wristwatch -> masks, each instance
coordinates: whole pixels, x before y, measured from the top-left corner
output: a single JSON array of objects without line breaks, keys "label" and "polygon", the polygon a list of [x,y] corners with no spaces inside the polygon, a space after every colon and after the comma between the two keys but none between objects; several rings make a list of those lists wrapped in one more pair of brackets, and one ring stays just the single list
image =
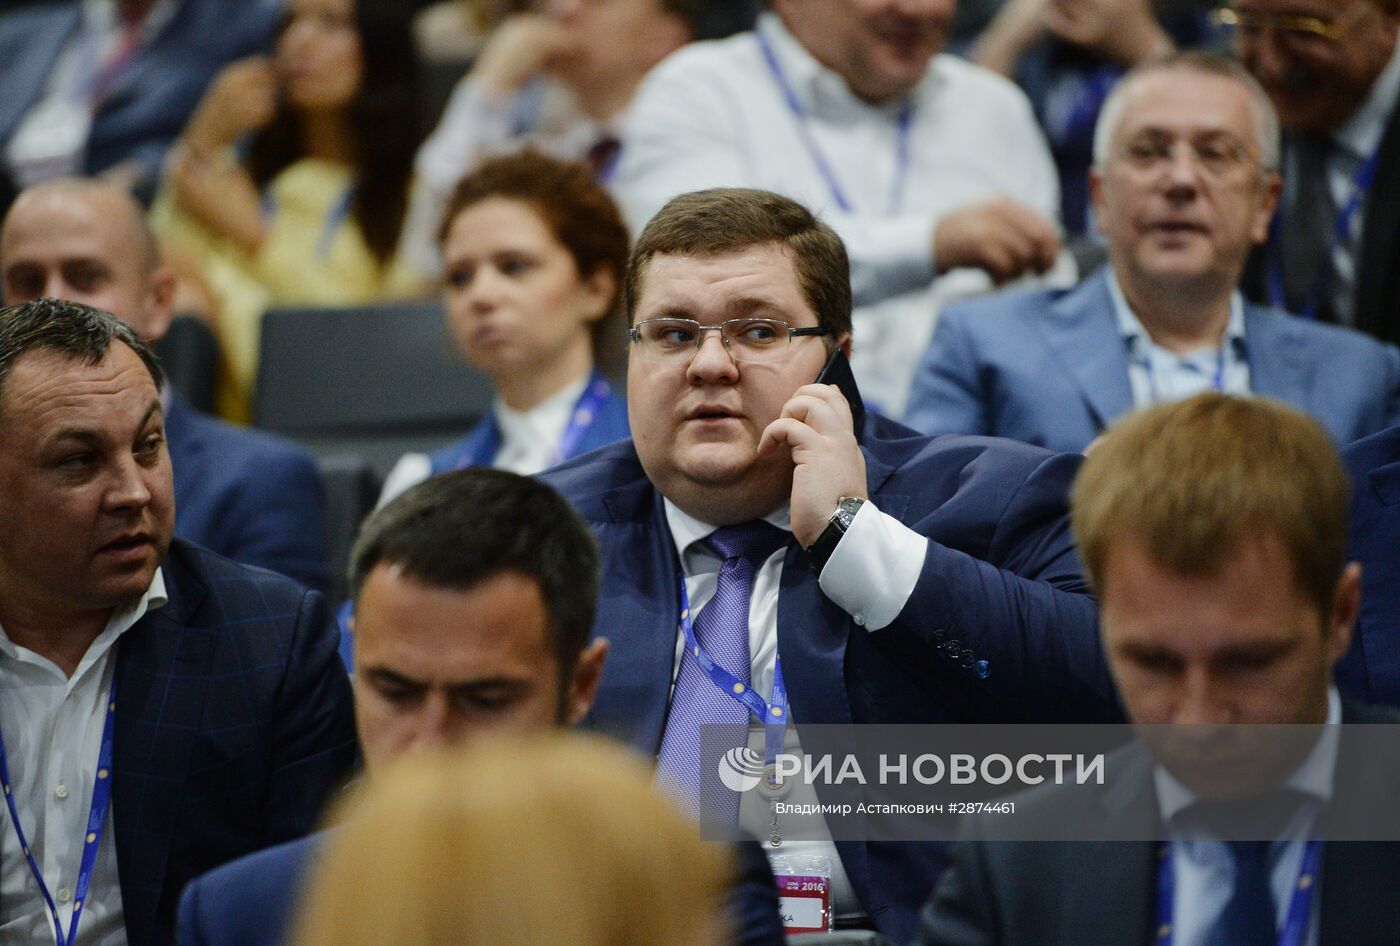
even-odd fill
[{"label": "wristwatch", "polygon": [[866,500],[858,497],[842,496],[838,501],[836,508],[823,531],[807,550],[813,572],[819,575],[841,539],[849,528],[855,516]]}]

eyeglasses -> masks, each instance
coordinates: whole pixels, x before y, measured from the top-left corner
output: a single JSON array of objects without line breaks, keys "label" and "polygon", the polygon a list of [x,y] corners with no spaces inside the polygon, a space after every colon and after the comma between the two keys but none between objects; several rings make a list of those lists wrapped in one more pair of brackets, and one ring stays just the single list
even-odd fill
[{"label": "eyeglasses", "polygon": [[1210,18],[1216,25],[1236,29],[1240,37],[1253,39],[1267,29],[1288,40],[1304,42],[1331,42],[1340,38],[1354,23],[1357,11],[1364,11],[1367,0],[1358,0],[1348,12],[1336,17],[1328,17],[1306,14],[1270,14],[1239,10],[1228,4],[1211,11]]},{"label": "eyeglasses", "polygon": [[723,345],[736,363],[776,363],[786,359],[793,337],[826,336],[834,333],[831,328],[813,327],[795,328],[780,320],[753,318],[730,319],[718,325],[703,325],[695,320],[672,318],[642,320],[629,330],[629,340],[636,344],[639,354],[651,360],[687,361],[701,348],[707,331],[719,332]]},{"label": "eyeglasses", "polygon": [[1178,144],[1186,144],[1196,165],[1207,177],[1217,180],[1226,180],[1240,175],[1245,169],[1257,166],[1258,162],[1252,157],[1243,143],[1229,135],[1214,135],[1184,142],[1164,135],[1151,134],[1138,137],[1128,142],[1119,152],[1120,158],[1136,171],[1145,174],[1160,174],[1173,164]]}]

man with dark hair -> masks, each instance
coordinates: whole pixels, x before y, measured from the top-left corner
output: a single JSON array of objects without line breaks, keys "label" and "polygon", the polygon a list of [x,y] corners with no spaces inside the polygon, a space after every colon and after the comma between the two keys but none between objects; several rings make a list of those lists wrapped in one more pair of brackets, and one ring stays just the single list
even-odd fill
[{"label": "man with dark hair", "polygon": [[1377,814],[1391,811],[1400,774],[1392,759],[1356,749],[1336,724],[1400,722],[1395,712],[1343,700],[1333,684],[1332,666],[1348,649],[1360,601],[1361,567],[1347,560],[1348,480],[1335,448],[1317,422],[1275,401],[1208,393],[1133,415],[1112,428],[1086,460],[1073,489],[1073,528],[1102,608],[1103,644],[1126,709],[1150,753],[1133,746],[1109,760],[1101,786],[1047,786],[1016,799],[1017,811],[1045,815],[1067,832],[1108,841],[1002,841],[994,823],[973,821],[924,916],[924,943],[934,946],[1167,943],[1178,946],[1390,942],[1400,924],[1400,844],[1346,843],[1325,838],[1318,826],[1344,838],[1394,838]]},{"label": "man with dark hair", "polygon": [[530,144],[551,155],[590,164],[604,185],[612,181],[619,154],[620,128],[638,86],[647,72],[667,55],[702,34],[713,14],[701,0],[540,0],[498,25],[449,100],[438,125],[419,150],[415,165],[417,186],[406,227],[415,264],[428,273],[441,271],[438,248],[430,242],[455,183],[485,157],[513,153]]},{"label": "man with dark hair", "polygon": [[[268,568],[323,592],[329,583],[322,483],[314,461],[304,450],[280,438],[227,424],[193,409],[167,384],[161,398],[177,503],[175,534],[242,563]],[[48,296],[83,303],[111,313],[133,326],[146,343],[159,342],[172,324],[176,277],[164,264],[140,207],[121,187],[100,180],[64,179],[33,186],[19,196],[0,225],[0,294],[8,305]]]},{"label": "man with dark hair", "polygon": [[7,805],[0,851],[7,866],[0,884],[0,927],[7,942],[71,941],[81,921],[84,942],[169,944],[178,892],[191,877],[252,850],[303,835],[312,828],[323,800],[347,776],[356,756],[348,683],[336,652],[337,638],[321,595],[263,570],[246,568],[171,535],[175,511],[155,356],[125,322],[86,306],[46,299],[0,310],[0,693],[0,775]]},{"label": "man with dark hair", "polygon": [[[737,800],[700,792],[700,726],[707,723],[749,724],[762,701],[763,718],[820,724],[1116,718],[1117,706],[1097,642],[1095,612],[1067,533],[1066,492],[1079,460],[1004,441],[953,437],[933,442],[874,414],[857,421],[859,394],[851,383],[812,383],[829,360],[836,372],[851,345],[849,284],[844,249],[833,231],[792,200],[762,191],[722,189],[677,196],[652,220],[635,246],[627,283],[631,336],[628,401],[633,436],[543,475],[577,505],[603,545],[603,596],[595,629],[610,638],[612,656],[589,722],[659,757],[659,775],[710,818],[733,820]],[[837,922],[875,927],[897,943],[914,937],[917,911],[944,860],[933,845],[781,842],[780,853],[811,853],[829,858]]]},{"label": "man with dark hair", "polygon": [[[469,468],[425,480],[385,505],[365,521],[351,555],[350,576],[354,603],[356,717],[370,777],[403,753],[437,749],[486,736],[528,732],[578,723],[590,709],[609,646],[602,637],[589,640],[598,593],[598,547],[577,513],[551,488],[533,479],[489,468]],[[182,900],[179,942],[185,946],[274,946],[284,940],[307,861],[320,842],[314,837],[247,857],[193,883]],[[740,850],[744,871],[735,892],[737,941],[757,946],[781,944],[774,883],[761,854],[752,843]]]},{"label": "man with dark hair", "polygon": [[1232,30],[1236,53],[1270,95],[1286,134],[1281,168],[1285,182],[1279,215],[1269,243],[1253,262],[1250,290],[1256,298],[1311,317],[1352,326],[1391,342],[1400,343],[1400,177],[1392,172],[1400,160],[1400,6],[1396,0],[1232,0],[1217,15]]}]

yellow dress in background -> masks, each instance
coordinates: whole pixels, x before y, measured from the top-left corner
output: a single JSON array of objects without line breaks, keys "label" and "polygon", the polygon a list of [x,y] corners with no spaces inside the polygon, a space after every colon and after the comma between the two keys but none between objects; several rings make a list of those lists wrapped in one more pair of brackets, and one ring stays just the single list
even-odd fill
[{"label": "yellow dress in background", "polygon": [[217,404],[219,414],[242,423],[251,417],[251,398],[256,377],[262,315],[267,309],[284,306],[356,305],[428,294],[424,278],[397,254],[383,268],[377,264],[354,220],[345,211],[354,173],[345,165],[306,157],[292,164],[275,177],[267,187],[265,205],[269,209],[266,236],[258,252],[250,256],[231,241],[208,230],[178,207],[167,187],[161,190],[151,211],[151,225],[160,238],[198,263],[219,308],[216,327],[227,367],[218,383]]}]

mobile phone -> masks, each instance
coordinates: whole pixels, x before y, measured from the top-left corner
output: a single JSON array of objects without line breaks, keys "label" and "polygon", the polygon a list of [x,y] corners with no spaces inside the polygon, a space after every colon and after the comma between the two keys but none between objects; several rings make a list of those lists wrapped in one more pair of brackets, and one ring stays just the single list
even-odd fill
[{"label": "mobile phone", "polygon": [[843,349],[838,347],[834,350],[821,371],[815,379],[815,383],[836,385],[849,404],[853,420],[853,429],[857,439],[860,439],[864,426],[865,408],[848,360]]}]

